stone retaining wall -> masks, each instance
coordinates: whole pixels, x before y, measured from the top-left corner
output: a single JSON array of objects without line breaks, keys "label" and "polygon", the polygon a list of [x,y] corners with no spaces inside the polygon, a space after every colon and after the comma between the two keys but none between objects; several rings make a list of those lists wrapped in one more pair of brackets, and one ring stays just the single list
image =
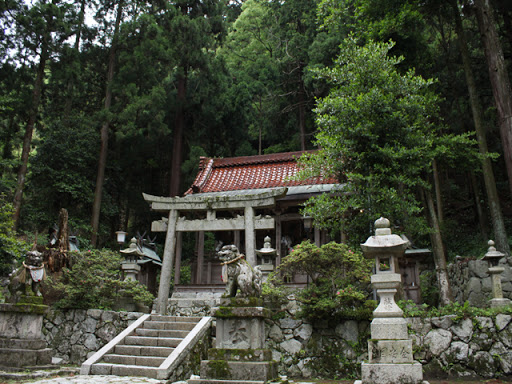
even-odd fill
[{"label": "stone retaining wall", "polygon": [[[413,344],[414,358],[423,363],[426,378],[439,377],[478,376],[487,378],[512,374],[512,316],[500,314],[494,318],[484,317],[457,319],[453,316],[425,319],[415,318],[407,319]],[[367,359],[367,342],[369,335],[369,322],[350,320],[333,323],[325,321],[308,322],[294,318],[299,306],[291,299],[288,304],[266,321],[266,347],[272,349],[273,359],[279,362],[280,374],[298,377],[345,377],[350,374],[357,375],[361,361]],[[46,316],[43,327],[46,341],[54,351],[54,356],[63,358],[64,362],[80,364],[143,313],[118,312],[95,310],[70,310],[66,311],[52,311]],[[205,338],[187,364],[187,371],[197,366],[200,356],[204,354],[210,342]]]},{"label": "stone retaining wall", "polygon": [[[449,280],[457,302],[462,303],[468,301],[472,306],[481,307],[489,307],[489,301],[492,297],[492,287],[491,278],[487,272],[488,268],[488,262],[481,260],[460,259],[448,267]],[[512,299],[512,257],[501,259],[499,265],[505,269],[502,275],[502,287],[504,297]]]},{"label": "stone retaining wall", "polygon": [[144,314],[137,312],[119,312],[91,309],[89,310],[67,310],[63,311],[55,310],[51,310],[45,317],[43,323],[43,334],[49,348],[54,350],[53,356],[62,358],[64,363],[81,364],[91,355],[112,339],[134,321]]},{"label": "stone retaining wall", "polygon": [[[500,314],[495,317],[476,317],[472,319],[456,319],[454,315],[440,318],[407,318],[410,336],[413,341],[414,358],[423,364],[426,378],[445,377],[481,377],[488,378],[512,374],[512,316]],[[312,377],[331,377],[359,374],[360,362],[367,359],[367,341],[369,337],[369,321],[344,320],[334,325],[320,320],[313,324],[292,318],[296,310],[292,301],[286,308],[286,317],[267,321],[267,346],[273,350],[273,358],[279,362],[280,373],[291,376]]]}]

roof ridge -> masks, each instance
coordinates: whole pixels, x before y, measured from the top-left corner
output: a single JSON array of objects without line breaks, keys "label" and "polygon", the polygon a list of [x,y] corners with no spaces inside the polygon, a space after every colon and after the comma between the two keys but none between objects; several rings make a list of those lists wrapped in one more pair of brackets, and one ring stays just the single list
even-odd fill
[{"label": "roof ridge", "polygon": [[215,168],[222,167],[226,167],[238,165],[246,165],[266,163],[274,163],[279,162],[294,161],[304,153],[310,153],[316,150],[309,150],[307,151],[298,151],[278,153],[268,154],[249,156],[244,156],[225,158],[214,158],[214,162],[213,167]]}]

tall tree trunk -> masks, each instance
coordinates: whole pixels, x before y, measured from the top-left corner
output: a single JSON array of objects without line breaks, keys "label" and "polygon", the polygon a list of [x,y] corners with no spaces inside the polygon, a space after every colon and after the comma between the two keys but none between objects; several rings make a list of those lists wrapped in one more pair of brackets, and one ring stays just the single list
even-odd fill
[{"label": "tall tree trunk", "polygon": [[476,213],[478,217],[480,230],[482,235],[482,239],[488,239],[488,228],[487,226],[488,220],[481,203],[480,192],[480,186],[478,181],[473,170],[469,174],[470,181],[475,202]]},{"label": "tall tree trunk", "polygon": [[112,96],[112,83],[114,75],[117,43],[119,28],[122,17],[123,5],[123,0],[121,0],[118,5],[114,33],[110,50],[109,55],[107,82],[105,99],[104,104],[104,111],[106,116],[101,128],[100,137],[101,144],[98,165],[97,177],[92,212],[91,229],[92,227],[91,242],[93,247],[97,246],[99,222],[103,188],[108,149],[108,135],[110,120],[108,114],[110,109]]},{"label": "tall tree trunk", "polygon": [[458,36],[460,48],[472,111],[479,150],[482,155],[482,166],[484,181],[495,239],[498,249],[506,254],[510,254],[510,250],[498,194],[491,161],[488,156],[488,151],[485,127],[483,121],[483,115],[472,68],[466,39],[464,33],[461,17],[456,2],[452,0],[451,4],[454,10],[454,14],[456,25],[456,32]]},{"label": "tall tree trunk", "polygon": [[510,49],[512,49],[512,21],[510,15],[510,11],[512,11],[512,7],[510,1],[511,0],[499,0],[497,1],[498,7],[503,18],[504,25],[507,38],[509,43]]},{"label": "tall tree trunk", "polygon": [[439,224],[431,192],[427,190],[424,190],[425,195],[427,212],[427,216],[431,229],[431,239],[433,251],[433,255],[439,287],[440,293],[440,304],[444,306],[453,302],[453,296],[448,278],[447,265],[444,244],[441,236]]},{"label": "tall tree trunk", "polygon": [[[64,113],[64,117],[68,118],[71,112],[72,103],[73,95],[72,95],[75,82],[75,77],[77,76],[77,72],[73,71],[68,81],[67,88],[67,96],[65,104]],[[79,22],[75,39],[74,48],[74,53],[76,56],[73,60],[77,60],[79,51],[81,37],[81,33],[83,25],[85,12],[85,6],[86,0],[81,0],[81,7],[79,15]],[[71,67],[74,67],[75,62],[71,63]]]},{"label": "tall tree trunk", "polygon": [[[306,113],[305,109],[304,84],[301,77],[301,79],[299,82],[299,86],[300,88],[298,94],[298,112],[299,128],[300,136],[301,150],[304,151],[306,150],[306,130],[305,125],[306,127],[305,118]],[[302,74],[302,68],[301,70],[301,76]]]},{"label": "tall tree trunk", "polygon": [[433,174],[434,184],[436,196],[437,210],[437,214],[439,222],[442,224],[444,220],[443,208],[441,191],[440,184],[439,174],[437,164],[437,162],[434,158],[433,165]]},{"label": "tall tree trunk", "polygon": [[179,76],[177,88],[177,109],[175,119],[175,124],[173,138],[173,148],[171,168],[170,196],[179,196],[181,177],[181,172],[183,139],[183,135],[185,123],[184,106],[186,101],[187,79],[187,69],[185,65],[183,68],[183,75]]},{"label": "tall tree trunk", "polygon": [[475,0],[477,19],[484,47],[495,103],[497,107],[501,138],[508,178],[510,191],[512,195],[512,93],[511,86],[503,55],[501,44],[496,29],[490,0]]},{"label": "tall tree trunk", "polygon": [[45,33],[42,43],[40,57],[36,77],[32,94],[32,101],[23,141],[23,145],[21,157],[21,165],[18,171],[17,179],[17,183],[14,196],[14,212],[13,216],[14,226],[14,230],[18,229],[20,218],[21,204],[28,166],[28,162],[31,146],[34,127],[36,122],[41,98],[42,86],[45,73],[45,68],[49,55],[49,36]]}]

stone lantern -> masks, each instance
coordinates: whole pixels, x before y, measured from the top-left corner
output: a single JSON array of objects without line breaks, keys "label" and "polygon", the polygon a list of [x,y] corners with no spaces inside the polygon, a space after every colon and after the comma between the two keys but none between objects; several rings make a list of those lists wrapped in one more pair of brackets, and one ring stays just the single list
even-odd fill
[{"label": "stone lantern", "polygon": [[132,237],[129,248],[119,251],[125,256],[125,260],[122,262],[121,267],[125,275],[125,280],[137,280],[137,274],[140,272],[141,268],[136,261],[142,256],[144,256],[144,254],[140,248],[138,247],[136,237]]},{"label": "stone lantern", "polygon": [[421,364],[413,360],[412,341],[408,339],[407,323],[403,317],[403,312],[396,303],[394,297],[397,292],[401,282],[401,276],[398,269],[398,259],[404,255],[409,242],[391,233],[389,219],[381,218],[375,222],[375,236],[369,237],[365,243],[361,245],[365,258],[374,258],[376,272],[371,278],[371,282],[380,298],[380,302],[373,314],[374,318],[371,324],[371,338],[368,342],[369,362],[363,363],[361,368],[362,380],[356,381],[356,384],[388,384],[392,383],[411,384],[417,384],[424,383]]},{"label": "stone lantern", "polygon": [[488,272],[491,276],[492,282],[492,287],[493,297],[490,301],[491,303],[491,307],[498,307],[510,305],[511,302],[510,299],[503,297],[503,294],[501,282],[501,274],[505,269],[499,265],[499,260],[505,256],[505,254],[496,250],[494,241],[489,240],[488,244],[489,246],[488,251],[481,260],[487,260],[489,264]]},{"label": "stone lantern", "polygon": [[274,261],[276,254],[276,249],[271,247],[271,240],[269,236],[264,237],[264,246],[260,250],[256,250],[256,254],[261,258],[260,270],[262,271],[263,277],[263,281],[267,281],[266,280],[268,276],[274,269]]}]

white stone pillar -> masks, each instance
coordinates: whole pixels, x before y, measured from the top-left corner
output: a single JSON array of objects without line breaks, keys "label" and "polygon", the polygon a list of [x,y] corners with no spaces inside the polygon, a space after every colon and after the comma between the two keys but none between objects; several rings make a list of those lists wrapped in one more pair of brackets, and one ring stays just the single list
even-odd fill
[{"label": "white stone pillar", "polygon": [[245,227],[245,253],[247,262],[252,266],[256,266],[255,242],[255,238],[254,207],[245,207],[244,213]]},{"label": "white stone pillar", "polygon": [[170,284],[174,260],[176,241],[176,224],[178,216],[178,211],[172,208],[169,213],[169,218],[167,226],[167,231],[163,256],[163,260],[157,301],[156,310],[159,314],[165,315],[167,311],[168,300],[170,288]]},{"label": "white stone pillar", "polygon": [[174,278],[174,282],[175,286],[179,284],[180,284],[181,265],[182,253],[182,232],[177,232],[176,235],[176,257]]}]

